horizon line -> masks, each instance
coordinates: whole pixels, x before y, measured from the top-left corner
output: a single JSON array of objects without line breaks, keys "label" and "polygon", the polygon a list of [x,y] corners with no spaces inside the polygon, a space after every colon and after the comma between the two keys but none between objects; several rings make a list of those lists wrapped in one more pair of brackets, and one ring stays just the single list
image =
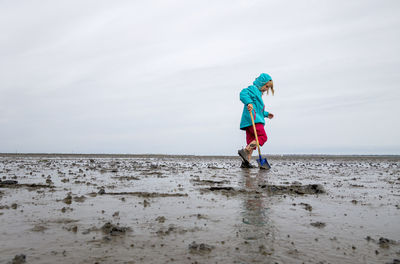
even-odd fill
[{"label": "horizon line", "polygon": [[[91,156],[89,155],[96,156],[126,156],[149,157],[166,156],[199,157],[239,157],[236,155],[212,155],[190,154],[169,154],[153,153],[149,154],[149,153],[145,154],[119,153],[60,153],[44,152],[10,153],[5,152],[5,153],[0,152],[0,156],[35,156],[45,155],[54,156]],[[315,153],[300,154],[298,153],[286,153],[284,154],[262,154],[262,156],[278,157],[289,156],[310,156],[333,157],[400,157],[400,154],[337,154]],[[258,156],[257,154],[252,156]]]}]

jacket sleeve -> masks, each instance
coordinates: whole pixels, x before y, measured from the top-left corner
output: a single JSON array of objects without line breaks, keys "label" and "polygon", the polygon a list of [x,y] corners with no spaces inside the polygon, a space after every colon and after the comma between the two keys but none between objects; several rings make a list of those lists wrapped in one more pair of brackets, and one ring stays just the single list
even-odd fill
[{"label": "jacket sleeve", "polygon": [[269,113],[270,112],[264,111],[264,117],[268,117]]},{"label": "jacket sleeve", "polygon": [[253,101],[250,95],[250,92],[248,88],[243,89],[240,93],[240,100],[246,105],[252,103],[253,103]]}]

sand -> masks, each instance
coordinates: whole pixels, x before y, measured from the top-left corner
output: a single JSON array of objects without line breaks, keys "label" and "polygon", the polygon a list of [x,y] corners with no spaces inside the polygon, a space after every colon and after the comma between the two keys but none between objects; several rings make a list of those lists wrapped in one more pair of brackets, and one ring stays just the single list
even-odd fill
[{"label": "sand", "polygon": [[239,157],[153,156],[105,155],[23,155],[1,154],[0,162],[0,263],[303,263],[400,263],[400,156],[346,156],[274,156],[269,158],[272,170],[241,169]]}]

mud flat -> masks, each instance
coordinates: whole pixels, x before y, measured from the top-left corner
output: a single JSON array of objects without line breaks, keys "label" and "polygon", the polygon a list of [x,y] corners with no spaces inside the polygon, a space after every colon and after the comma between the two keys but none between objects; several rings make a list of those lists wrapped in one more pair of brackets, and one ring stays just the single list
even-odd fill
[{"label": "mud flat", "polygon": [[269,171],[254,169],[239,169],[240,161],[237,157],[225,157],[109,155],[22,155],[0,154],[0,263],[369,263],[400,263],[400,156],[273,156],[269,160],[273,168]]}]

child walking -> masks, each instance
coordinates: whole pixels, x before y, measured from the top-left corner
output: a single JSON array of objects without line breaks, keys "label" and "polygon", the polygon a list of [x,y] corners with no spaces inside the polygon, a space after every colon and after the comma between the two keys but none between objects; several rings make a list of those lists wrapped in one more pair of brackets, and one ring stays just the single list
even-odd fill
[{"label": "child walking", "polygon": [[244,168],[252,168],[250,161],[253,151],[257,146],[250,113],[252,112],[256,128],[256,130],[260,146],[263,146],[267,140],[267,136],[264,127],[266,118],[272,119],[274,115],[266,111],[262,96],[266,91],[268,95],[270,89],[273,96],[274,95],[273,82],[271,76],[263,72],[259,77],[256,78],[252,85],[244,89],[240,93],[240,100],[243,102],[244,106],[240,124],[240,129],[246,131],[246,138],[247,146],[243,149],[239,150],[238,153],[243,160],[241,167]]}]

